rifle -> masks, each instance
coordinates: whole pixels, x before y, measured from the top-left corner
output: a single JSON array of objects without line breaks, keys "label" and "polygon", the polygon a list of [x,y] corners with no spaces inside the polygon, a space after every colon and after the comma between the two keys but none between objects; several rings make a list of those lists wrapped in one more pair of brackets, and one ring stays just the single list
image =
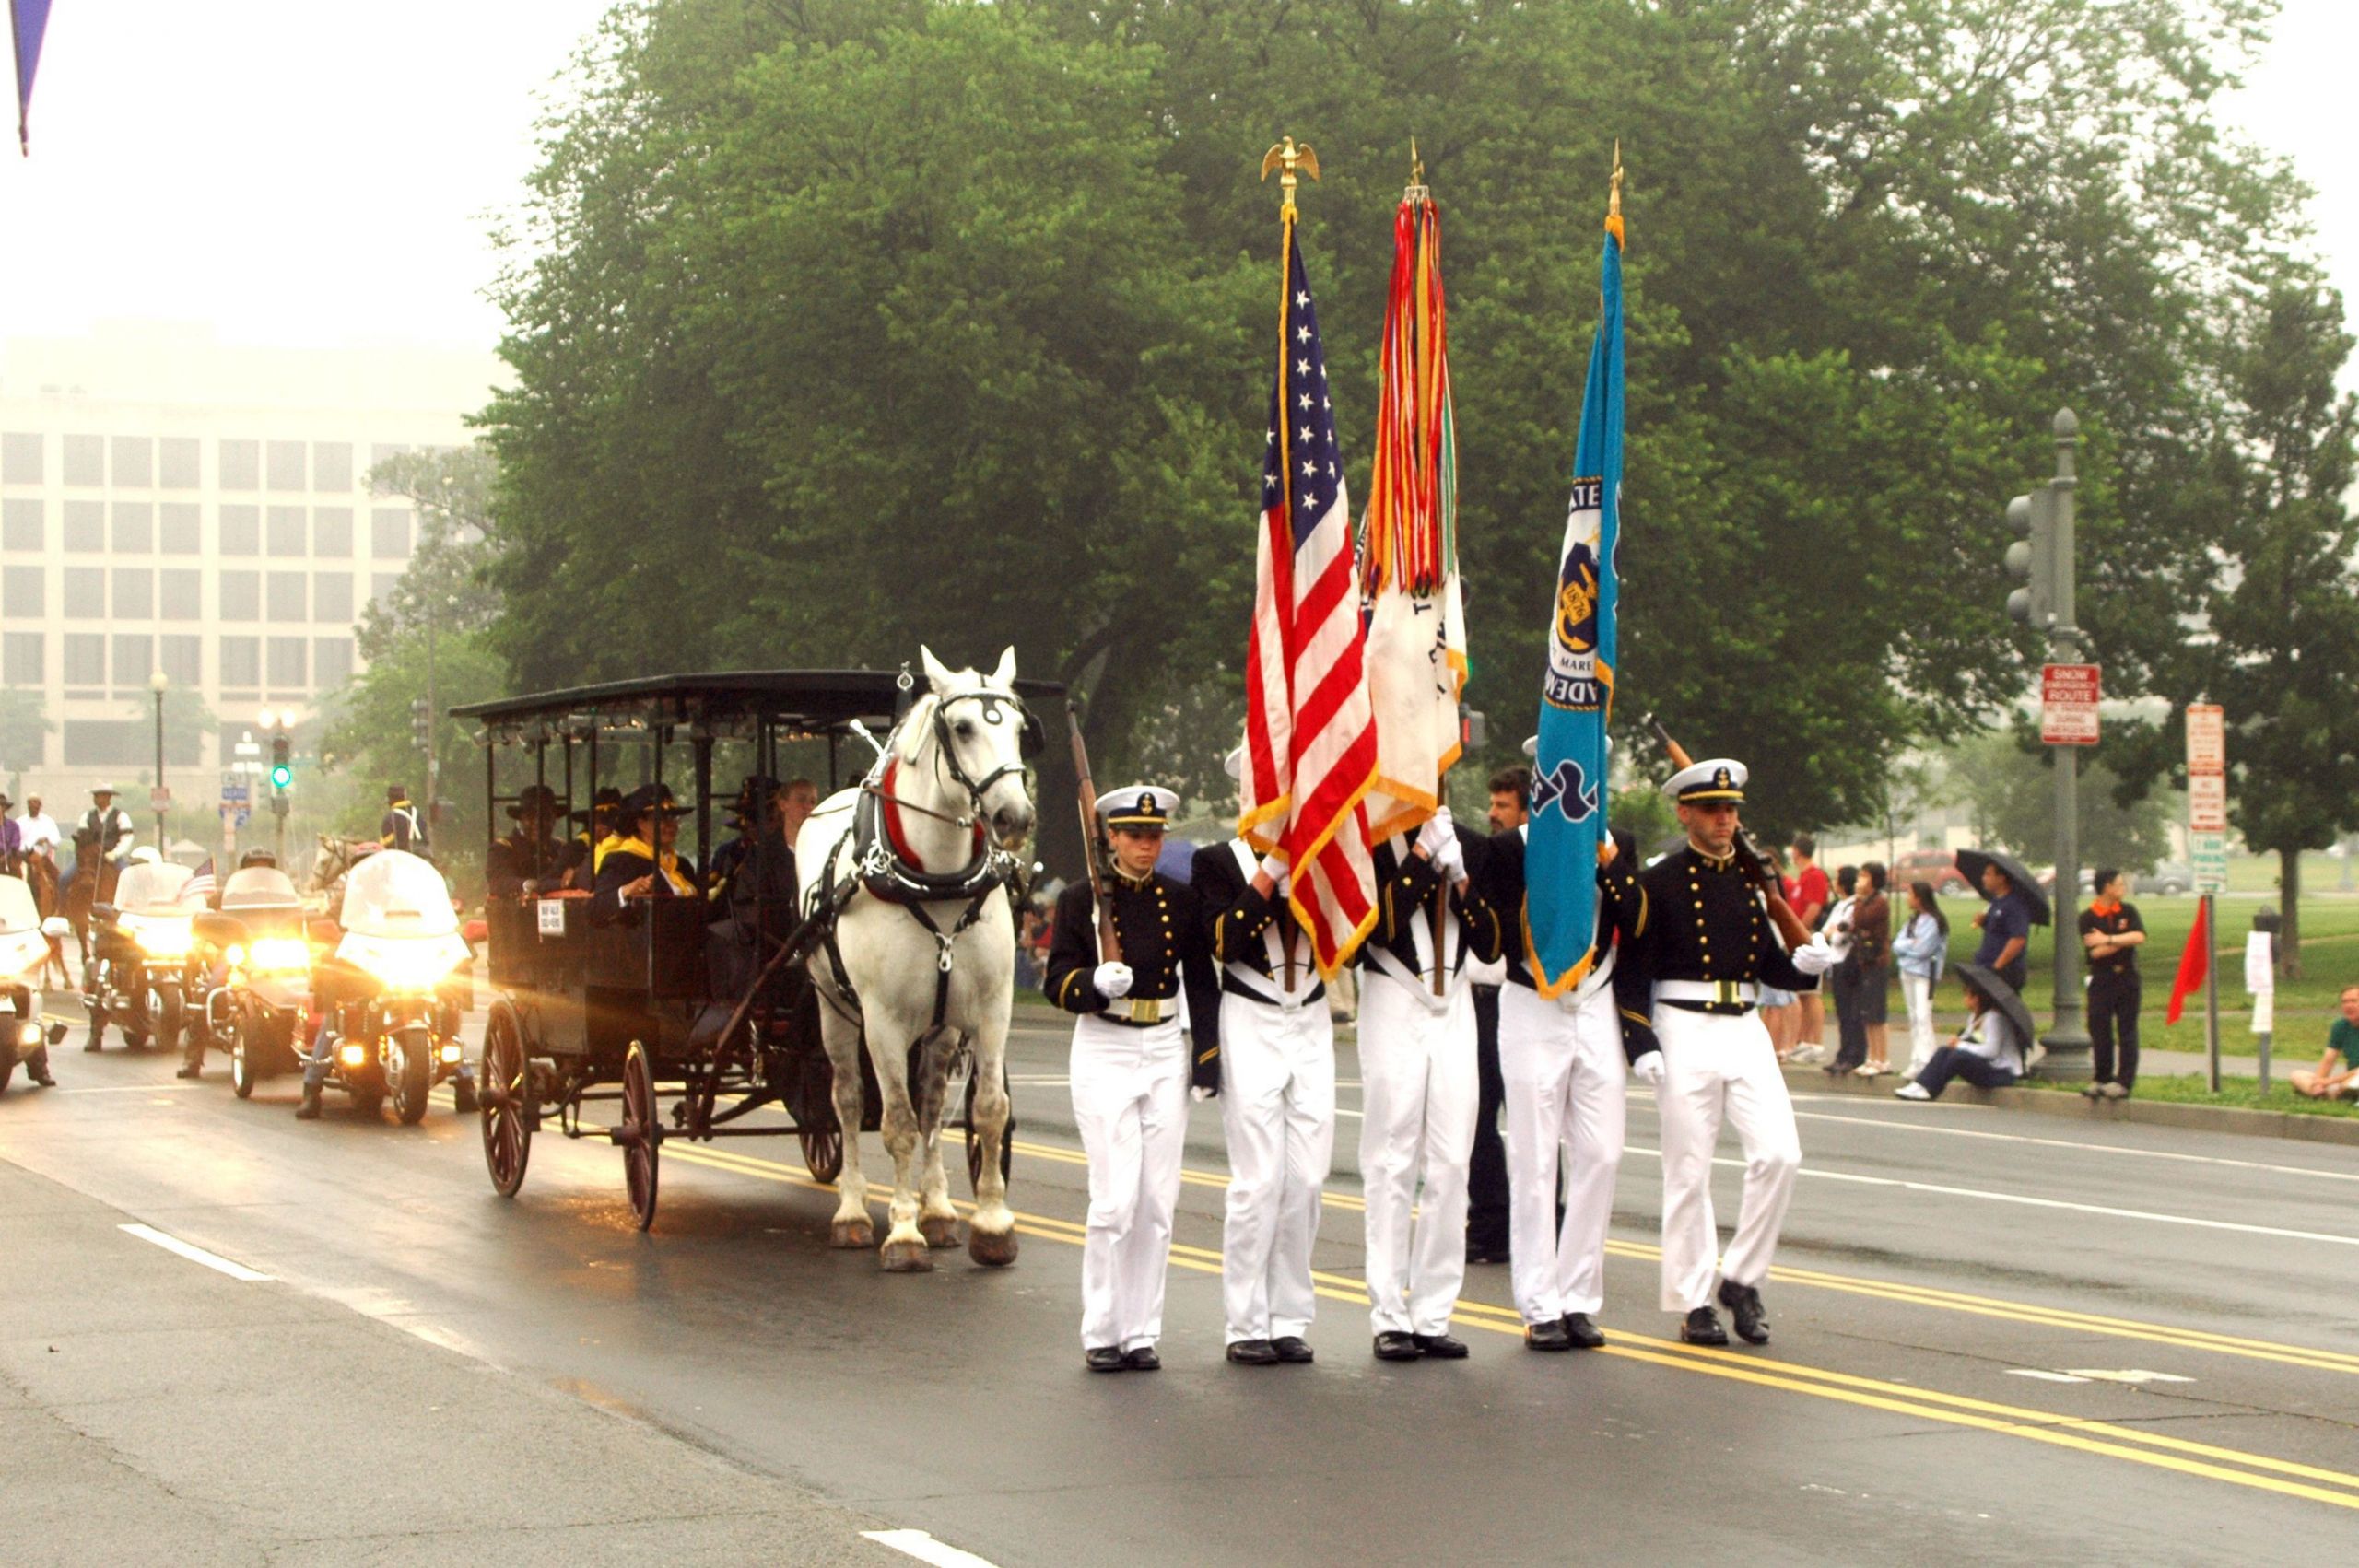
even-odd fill
[{"label": "rifle", "polygon": [[[1742,825],[1736,830],[1735,846],[1741,873],[1763,895],[1769,916],[1790,950],[1810,942],[1813,934],[1784,897],[1780,883]],[[1651,712],[1642,720],[1654,731],[1677,769],[1693,766],[1692,758]]]},{"label": "rifle", "polygon": [[1098,820],[1096,805],[1097,797],[1079,716],[1079,703],[1069,697],[1067,701],[1069,733],[1077,780],[1078,801],[1088,882],[1096,921],[1100,963],[1121,963],[1120,945],[1107,896],[1108,881],[1106,868],[1111,853]]}]

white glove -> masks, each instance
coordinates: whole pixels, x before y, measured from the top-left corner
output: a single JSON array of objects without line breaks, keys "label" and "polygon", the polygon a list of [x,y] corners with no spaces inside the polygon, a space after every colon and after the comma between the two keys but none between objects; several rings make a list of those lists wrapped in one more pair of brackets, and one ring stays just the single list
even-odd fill
[{"label": "white glove", "polygon": [[1424,848],[1429,856],[1438,857],[1445,845],[1455,842],[1454,824],[1447,807],[1439,809],[1421,825],[1414,847]]},{"label": "white glove", "polygon": [[1121,999],[1129,993],[1133,983],[1133,973],[1128,965],[1118,962],[1106,962],[1097,965],[1092,974],[1092,984],[1097,990],[1110,1000]]},{"label": "white glove", "polygon": [[1465,876],[1464,853],[1463,847],[1453,836],[1438,850],[1433,853],[1432,863],[1446,883],[1454,883]]},{"label": "white glove", "polygon": [[1796,969],[1804,976],[1814,977],[1823,975],[1841,961],[1842,954],[1823,940],[1815,938],[1811,942],[1795,949],[1790,955]]},{"label": "white glove", "polygon": [[1261,873],[1268,876],[1276,883],[1283,885],[1286,879],[1290,865],[1285,857],[1273,851],[1264,856],[1258,868]]},{"label": "white glove", "polygon": [[1660,1050],[1644,1053],[1630,1067],[1630,1076],[1651,1086],[1660,1086],[1665,1075],[1664,1059]]}]

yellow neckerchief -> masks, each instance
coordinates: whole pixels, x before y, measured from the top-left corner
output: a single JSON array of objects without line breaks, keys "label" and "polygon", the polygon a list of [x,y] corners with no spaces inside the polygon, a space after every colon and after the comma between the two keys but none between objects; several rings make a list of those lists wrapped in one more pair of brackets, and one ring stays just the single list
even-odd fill
[{"label": "yellow neckerchief", "polygon": [[628,843],[637,843],[635,839],[627,841],[611,831],[597,841],[593,852],[593,872],[603,869],[603,861],[612,850]]},{"label": "yellow neckerchief", "polygon": [[628,838],[617,838],[602,847],[602,851],[628,853],[659,865],[676,895],[692,897],[697,890],[677,871],[678,858],[675,852],[666,852],[659,860],[651,848],[643,841],[635,837]]}]

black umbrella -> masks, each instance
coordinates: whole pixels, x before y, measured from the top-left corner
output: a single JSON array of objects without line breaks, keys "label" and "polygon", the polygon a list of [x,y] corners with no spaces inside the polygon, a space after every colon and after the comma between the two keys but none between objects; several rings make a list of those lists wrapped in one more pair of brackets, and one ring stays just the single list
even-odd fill
[{"label": "black umbrella", "polygon": [[1982,875],[1984,869],[1994,866],[2011,881],[2014,890],[2024,895],[2030,909],[2033,925],[2050,925],[2053,916],[2048,898],[2033,875],[2017,859],[2002,851],[1961,849],[1955,852],[1955,862],[1961,873],[1988,902],[1991,896],[1983,889]]},{"label": "black umbrella", "polygon": [[1972,963],[1962,963],[1954,965],[1954,971],[1966,987],[1981,994],[2005,1017],[2016,1032],[2019,1047],[2027,1059],[2036,1038],[2036,1026],[2032,1014],[2015,989],[1990,969]]}]

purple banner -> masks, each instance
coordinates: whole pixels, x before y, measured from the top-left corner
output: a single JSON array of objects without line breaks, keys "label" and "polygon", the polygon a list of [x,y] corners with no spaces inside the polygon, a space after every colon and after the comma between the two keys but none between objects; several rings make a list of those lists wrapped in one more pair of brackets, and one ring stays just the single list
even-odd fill
[{"label": "purple banner", "polygon": [[52,0],[9,0],[19,115],[20,149],[29,157],[29,102]]}]

